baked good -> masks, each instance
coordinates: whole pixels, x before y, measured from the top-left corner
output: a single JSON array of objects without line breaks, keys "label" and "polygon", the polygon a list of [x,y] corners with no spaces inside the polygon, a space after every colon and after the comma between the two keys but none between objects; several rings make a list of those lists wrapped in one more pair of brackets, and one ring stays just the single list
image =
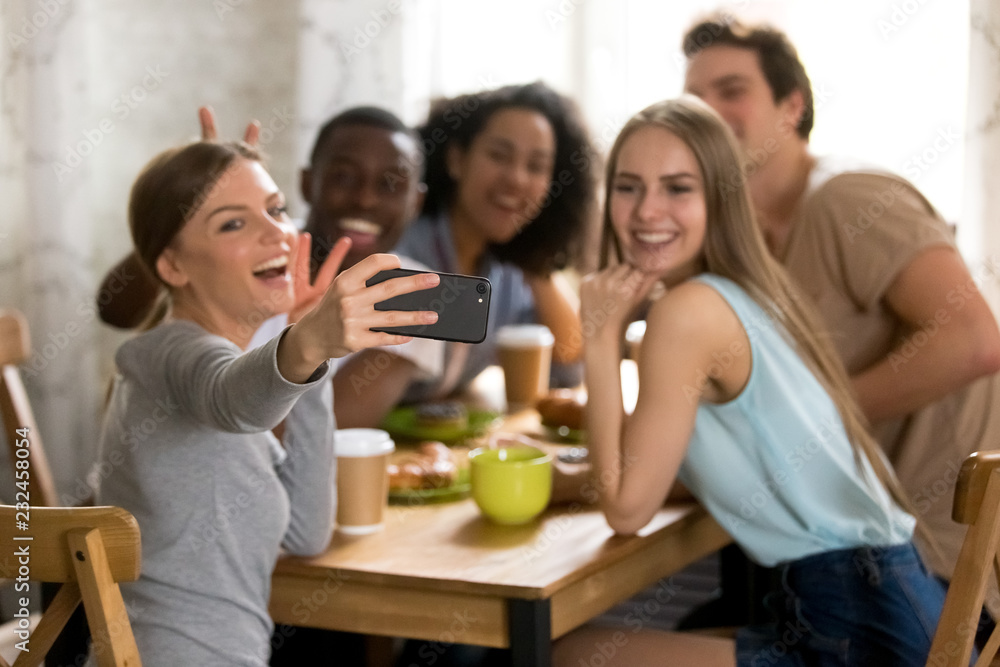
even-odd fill
[{"label": "baked good", "polygon": [[557,389],[551,391],[536,404],[536,409],[540,415],[542,424],[553,428],[566,427],[572,430],[584,429],[586,401],[585,397],[581,392],[570,389]]},{"label": "baked good", "polygon": [[412,490],[445,488],[455,484],[458,474],[458,467],[452,451],[441,442],[423,442],[414,450],[398,451],[387,466],[390,490]]},{"label": "baked good", "polygon": [[419,426],[433,428],[467,428],[469,418],[467,409],[463,404],[457,401],[439,402],[422,404],[416,407],[415,414],[415,423]]}]

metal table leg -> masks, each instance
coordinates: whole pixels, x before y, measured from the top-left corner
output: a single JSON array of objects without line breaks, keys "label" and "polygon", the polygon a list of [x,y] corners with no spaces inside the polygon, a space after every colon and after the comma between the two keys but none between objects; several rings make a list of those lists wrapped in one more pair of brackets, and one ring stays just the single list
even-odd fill
[{"label": "metal table leg", "polygon": [[508,603],[511,663],[515,667],[551,667],[551,605],[549,600],[532,600],[510,599]]}]

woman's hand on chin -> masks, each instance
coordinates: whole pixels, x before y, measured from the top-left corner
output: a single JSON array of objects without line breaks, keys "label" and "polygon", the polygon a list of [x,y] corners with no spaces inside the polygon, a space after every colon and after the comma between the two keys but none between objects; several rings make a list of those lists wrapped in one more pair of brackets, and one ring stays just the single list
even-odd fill
[{"label": "woman's hand on chin", "polygon": [[595,340],[613,338],[617,342],[623,334],[625,325],[642,302],[649,294],[659,278],[654,274],[646,273],[634,267],[623,264],[592,273],[585,277],[581,286],[581,314],[585,338]]}]

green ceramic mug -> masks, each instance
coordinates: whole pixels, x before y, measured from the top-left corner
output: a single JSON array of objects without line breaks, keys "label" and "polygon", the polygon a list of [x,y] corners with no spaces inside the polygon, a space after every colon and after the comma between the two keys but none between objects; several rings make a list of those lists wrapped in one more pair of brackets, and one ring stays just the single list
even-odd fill
[{"label": "green ceramic mug", "polygon": [[552,484],[552,455],[532,446],[520,445],[508,447],[477,449],[470,453],[470,471],[472,496],[484,515],[499,524],[515,525],[529,522],[546,508],[550,499]]}]

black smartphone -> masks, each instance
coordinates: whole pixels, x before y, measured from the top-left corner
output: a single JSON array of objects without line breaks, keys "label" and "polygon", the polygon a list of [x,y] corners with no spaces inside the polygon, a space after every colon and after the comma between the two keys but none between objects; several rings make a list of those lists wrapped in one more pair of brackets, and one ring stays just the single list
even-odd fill
[{"label": "black smartphone", "polygon": [[[491,291],[490,281],[483,277],[443,273],[438,273],[441,282],[435,287],[400,295],[375,304],[376,310],[433,311],[438,313],[438,320],[434,324],[378,328],[371,330],[410,336],[456,342],[481,343],[486,337]],[[367,281],[366,285],[371,286],[389,279],[427,272],[404,269],[392,269],[379,272]]]}]

